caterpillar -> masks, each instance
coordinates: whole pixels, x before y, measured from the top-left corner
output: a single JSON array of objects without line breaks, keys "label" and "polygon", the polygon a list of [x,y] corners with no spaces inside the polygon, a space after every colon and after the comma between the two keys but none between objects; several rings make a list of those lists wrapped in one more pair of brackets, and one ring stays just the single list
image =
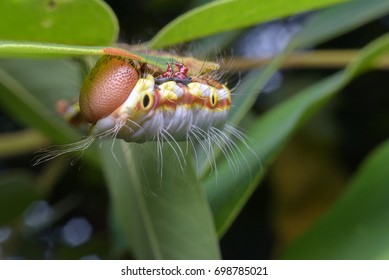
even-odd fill
[{"label": "caterpillar", "polygon": [[226,123],[227,116],[231,106],[231,92],[227,86],[219,82],[208,73],[210,69],[204,69],[195,74],[189,75],[190,69],[183,63],[177,61],[168,63],[164,71],[152,65],[118,55],[105,55],[100,58],[84,80],[81,87],[79,101],[73,105],[65,106],[60,106],[63,115],[70,123],[77,124],[85,120],[89,125],[89,135],[81,141],[47,151],[36,158],[34,165],[47,161],[66,153],[86,150],[96,139],[110,138],[121,139],[127,142],[143,143],[147,141],[157,141],[159,157],[162,150],[162,145],[167,142],[174,150],[178,158],[184,154],[177,143],[181,141],[185,141],[193,146],[198,145],[207,153],[207,160],[212,166],[216,165],[213,145],[217,146],[232,166],[237,165],[237,153],[241,153],[236,143],[237,139],[247,146],[244,135],[238,130]]}]

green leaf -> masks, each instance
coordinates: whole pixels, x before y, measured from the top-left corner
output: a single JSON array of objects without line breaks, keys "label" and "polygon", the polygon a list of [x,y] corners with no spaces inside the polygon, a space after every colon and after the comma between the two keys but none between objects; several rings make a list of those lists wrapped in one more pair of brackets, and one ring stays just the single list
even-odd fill
[{"label": "green leaf", "polygon": [[212,2],[194,9],[180,16],[166,26],[150,41],[150,48],[161,48],[218,33],[246,27],[256,24],[291,15],[311,10],[320,8],[337,3],[344,2],[344,0],[318,0],[314,1],[304,0],[296,0],[292,2],[288,0],[258,1],[257,0],[224,0]]},{"label": "green leaf", "polygon": [[190,161],[186,159],[188,165],[184,167],[184,158],[180,157],[180,162],[167,144],[165,145],[163,163],[156,156],[158,150],[154,141],[142,144],[128,143],[119,140],[114,146],[112,142],[104,143],[101,150],[103,168],[111,195],[114,219],[119,225],[133,254],[139,259],[216,259],[220,258],[217,239],[209,207],[202,189],[192,167],[189,165]]},{"label": "green leaf", "polygon": [[32,1],[26,0],[15,1],[11,0],[2,0],[0,4],[1,17],[0,18],[0,40],[45,42],[65,44],[92,45],[109,45],[116,41],[118,33],[118,23],[116,18],[112,11],[103,1],[97,0],[82,1],[68,0],[36,0]]},{"label": "green leaf", "polygon": [[[218,167],[218,175],[208,178],[204,184],[214,215],[217,230],[220,236],[226,231],[262,178],[267,167],[274,159],[285,143],[296,130],[336,94],[344,86],[358,75],[372,67],[376,60],[389,50],[389,34],[378,39],[361,51],[359,56],[344,70],[318,83],[294,96],[273,109],[257,120],[247,129],[249,139],[253,142],[252,148],[259,157],[260,161],[253,155],[252,151],[242,144],[240,149],[246,158],[246,172],[240,172],[234,177],[226,161]],[[215,187],[216,184],[223,187]]]},{"label": "green leaf", "polygon": [[389,193],[389,174],[387,170],[389,163],[389,141],[387,141],[372,152],[359,169],[344,193],[330,209],[327,213],[318,220],[313,227],[287,249],[283,256],[286,259],[389,259],[389,247],[387,243],[387,239],[389,234],[389,209],[388,205]]}]

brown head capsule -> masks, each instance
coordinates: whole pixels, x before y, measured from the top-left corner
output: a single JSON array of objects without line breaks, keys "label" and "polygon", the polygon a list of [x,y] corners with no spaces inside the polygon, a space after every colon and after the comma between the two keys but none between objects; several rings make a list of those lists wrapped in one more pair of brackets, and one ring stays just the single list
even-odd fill
[{"label": "brown head capsule", "polygon": [[99,120],[109,115],[122,104],[128,97],[138,80],[139,76],[136,70],[128,61],[123,58],[108,56],[102,56],[91,71],[84,80],[83,84],[81,88],[79,103],[80,105],[80,110],[84,118],[89,122],[94,124]]}]

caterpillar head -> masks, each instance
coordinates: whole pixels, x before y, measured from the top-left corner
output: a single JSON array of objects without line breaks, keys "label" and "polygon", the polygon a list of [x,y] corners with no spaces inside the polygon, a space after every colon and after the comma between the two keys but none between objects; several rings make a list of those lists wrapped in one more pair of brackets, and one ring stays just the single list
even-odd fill
[{"label": "caterpillar head", "polygon": [[117,109],[126,100],[138,81],[139,75],[136,69],[126,59],[113,56],[102,56],[84,80],[81,89],[79,103],[82,116],[90,123],[94,124],[99,120],[109,115]]}]

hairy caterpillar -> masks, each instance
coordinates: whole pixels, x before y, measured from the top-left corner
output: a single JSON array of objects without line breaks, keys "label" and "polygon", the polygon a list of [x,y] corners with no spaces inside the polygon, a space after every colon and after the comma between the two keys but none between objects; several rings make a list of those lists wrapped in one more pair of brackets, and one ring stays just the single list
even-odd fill
[{"label": "hairy caterpillar", "polygon": [[213,67],[202,68],[196,73],[191,73],[189,68],[183,63],[177,61],[168,63],[165,71],[154,65],[117,55],[105,55],[100,58],[94,67],[86,77],[81,88],[79,102],[70,106],[66,106],[60,110],[71,123],[78,123],[83,120],[89,123],[89,135],[81,141],[50,150],[38,156],[34,164],[36,165],[66,153],[81,151],[88,148],[96,139],[110,138],[121,139],[127,142],[142,143],[148,141],[157,141],[158,151],[158,157],[162,156],[162,147],[166,142],[172,147],[178,158],[184,153],[176,142],[185,141],[193,146],[198,146],[206,152],[209,164],[216,167],[213,145],[216,145],[225,156],[232,166],[237,165],[237,153],[241,153],[235,141],[243,142],[247,146],[243,134],[225,122],[231,106],[231,91],[223,84],[211,77],[210,73]]}]

